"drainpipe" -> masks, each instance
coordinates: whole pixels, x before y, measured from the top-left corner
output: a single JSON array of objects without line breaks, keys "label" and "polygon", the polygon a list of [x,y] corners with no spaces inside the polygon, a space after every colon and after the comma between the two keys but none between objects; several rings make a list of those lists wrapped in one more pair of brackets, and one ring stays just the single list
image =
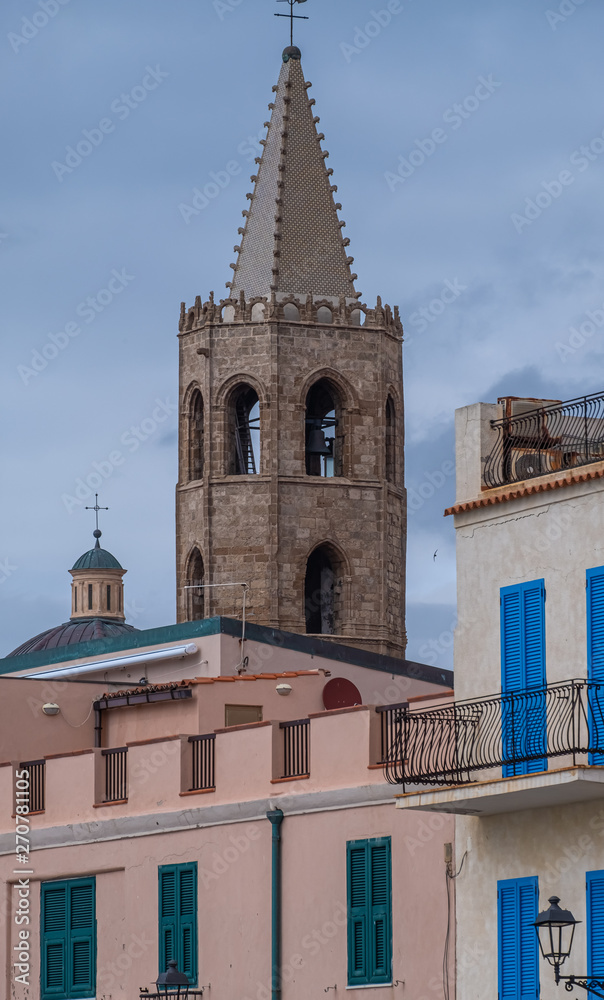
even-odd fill
[{"label": "drainpipe", "polygon": [[94,744],[95,748],[100,748],[102,745],[102,719],[101,712],[100,708],[94,707],[95,731],[95,742]]},{"label": "drainpipe", "polygon": [[272,951],[271,980],[271,1000],[280,1000],[281,988],[281,850],[281,838],[280,829],[284,816],[280,809],[270,811],[266,814],[272,826],[272,907],[271,930]]}]

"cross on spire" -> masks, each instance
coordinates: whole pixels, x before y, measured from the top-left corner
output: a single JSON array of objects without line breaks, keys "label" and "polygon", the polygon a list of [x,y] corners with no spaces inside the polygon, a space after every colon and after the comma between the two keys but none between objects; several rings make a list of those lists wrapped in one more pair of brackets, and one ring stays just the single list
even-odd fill
[{"label": "cross on spire", "polygon": [[102,533],[99,529],[99,523],[98,514],[99,510],[109,510],[109,507],[103,507],[98,505],[98,493],[95,494],[95,506],[88,506],[84,509],[89,510],[95,510],[96,526],[95,530],[93,534],[96,539],[96,546],[100,547],[99,539]]},{"label": "cross on spire", "polygon": [[294,41],[293,43],[294,19],[310,19],[306,16],[294,14],[294,5],[297,3],[303,3],[307,0],[277,0],[277,2],[285,2],[289,4],[290,8],[290,15],[277,13],[274,16],[286,17],[290,18],[291,25],[290,32],[290,43],[293,48]]}]

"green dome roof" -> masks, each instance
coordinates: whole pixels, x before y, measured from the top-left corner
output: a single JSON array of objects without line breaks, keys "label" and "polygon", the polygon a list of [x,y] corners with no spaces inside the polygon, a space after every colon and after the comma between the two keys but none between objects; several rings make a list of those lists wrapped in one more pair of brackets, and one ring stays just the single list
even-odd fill
[{"label": "green dome roof", "polygon": [[123,569],[115,557],[108,551],[100,547],[99,540],[101,533],[98,529],[94,533],[97,540],[94,548],[85,553],[77,560],[72,568],[72,571],[78,570],[99,569],[114,569],[121,570]]}]

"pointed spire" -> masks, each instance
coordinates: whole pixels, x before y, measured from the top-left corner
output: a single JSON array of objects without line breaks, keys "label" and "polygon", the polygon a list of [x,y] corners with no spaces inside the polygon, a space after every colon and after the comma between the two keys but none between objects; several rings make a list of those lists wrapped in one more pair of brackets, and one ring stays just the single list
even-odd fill
[{"label": "pointed spire", "polygon": [[243,214],[246,220],[232,280],[228,285],[235,300],[243,291],[247,299],[259,296],[270,298],[272,292],[285,294],[356,297],[350,265],[352,259],[347,256],[342,230],[345,223],[339,221],[330,178],[332,171],[326,168],[325,161],[329,154],[321,149],[321,138],[316,129],[318,118],[313,117],[314,100],[309,100],[300,60],[300,50],[290,46],[283,54],[283,63],[276,92],[266,139],[261,141],[264,147],[248,209]]}]

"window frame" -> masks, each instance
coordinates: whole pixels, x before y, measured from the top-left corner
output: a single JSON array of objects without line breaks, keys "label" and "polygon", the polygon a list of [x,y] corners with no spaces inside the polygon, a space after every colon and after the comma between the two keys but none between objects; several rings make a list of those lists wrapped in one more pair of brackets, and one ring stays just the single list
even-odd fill
[{"label": "window frame", "polygon": [[[392,854],[390,837],[379,837],[360,840],[348,841],[346,845],[347,895],[347,984],[349,988],[372,986],[387,986],[392,984]],[[374,871],[373,852],[376,848],[385,848],[385,880],[381,887],[385,892],[385,901],[373,902]],[[353,877],[353,852],[364,851],[364,901],[355,904]],[[383,950],[382,971],[378,971],[377,945],[375,931],[379,920],[383,920],[382,946]],[[356,965],[356,949],[360,942],[363,953],[363,962],[361,966]]]},{"label": "window frame", "polygon": [[[96,876],[90,876],[74,879],[52,880],[41,882],[40,890],[40,1000],[83,1000],[96,997],[97,949],[96,889]],[[88,930],[71,927],[72,899],[73,890],[83,886],[92,887],[92,919]],[[45,919],[47,911],[46,897],[52,890],[65,889],[65,918],[63,931],[45,931]],[[73,980],[73,945],[79,942],[89,942],[90,950],[90,986],[76,985]],[[64,943],[62,956],[63,988],[50,987],[46,986],[48,971],[48,945],[53,943]]]},{"label": "window frame", "polygon": [[[198,950],[199,946],[198,923],[198,868],[197,861],[158,866],[158,956],[159,974],[166,972],[168,965],[165,932],[168,926],[172,924],[177,942],[172,957],[176,959],[179,970],[188,974],[191,986],[197,986],[198,982],[199,959]],[[163,914],[163,877],[170,872],[175,873],[175,913],[172,920]],[[184,872],[193,872],[192,896],[193,900],[193,913],[182,915],[181,877]],[[184,955],[183,933],[186,927],[191,928],[191,967],[187,970]]]},{"label": "window frame", "polygon": [[[539,890],[538,876],[530,876],[521,878],[498,880],[497,885],[498,981],[498,1000],[536,1000],[540,996],[539,953],[538,939],[533,924],[538,914]],[[504,893],[513,893],[514,927],[504,927]],[[515,960],[514,981],[511,991],[505,992],[508,972],[504,965],[509,956]],[[522,897],[524,889],[528,889],[528,897],[534,901],[528,918],[524,923],[522,909],[524,904]],[[534,990],[522,992],[522,978],[524,973],[534,975]],[[522,959],[530,953],[531,969],[523,968]],[[510,940],[509,945],[503,945],[506,940]],[[527,932],[524,938],[523,929]]]}]

